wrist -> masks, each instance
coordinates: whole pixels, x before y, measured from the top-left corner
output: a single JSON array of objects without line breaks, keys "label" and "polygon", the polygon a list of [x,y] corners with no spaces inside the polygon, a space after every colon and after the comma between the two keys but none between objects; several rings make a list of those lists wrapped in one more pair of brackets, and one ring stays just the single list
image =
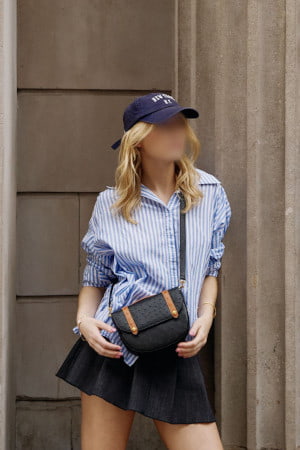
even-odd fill
[{"label": "wrist", "polygon": [[80,326],[83,321],[87,318],[91,318],[91,316],[87,314],[82,314],[78,315],[78,316],[76,321],[80,336],[82,340],[86,340],[83,335],[80,329]]},{"label": "wrist", "polygon": [[82,321],[83,320],[86,318],[91,318],[92,316],[90,314],[86,313],[80,313],[82,314],[78,314],[76,320],[77,326],[79,326],[79,325]]},{"label": "wrist", "polygon": [[214,318],[213,315],[213,311],[210,311],[208,308],[207,310],[203,310],[199,313],[198,317],[201,318],[199,317],[205,318],[211,320],[215,319]]},{"label": "wrist", "polygon": [[211,317],[214,319],[216,315],[216,310],[215,303],[214,303],[211,301],[202,301],[198,310],[200,316]]}]

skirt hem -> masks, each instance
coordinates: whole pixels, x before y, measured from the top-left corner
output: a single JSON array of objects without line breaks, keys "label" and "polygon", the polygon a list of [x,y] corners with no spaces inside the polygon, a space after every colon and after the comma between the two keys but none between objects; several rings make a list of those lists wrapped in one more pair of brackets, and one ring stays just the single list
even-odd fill
[{"label": "skirt hem", "polygon": [[124,410],[130,411],[129,410],[137,412],[149,418],[153,419],[158,420],[172,424],[184,424],[203,423],[207,423],[216,422],[216,418],[212,417],[207,419],[200,418],[180,420],[172,419],[166,417],[158,416],[154,413],[144,411],[139,408],[127,408],[121,405],[114,400],[107,397],[102,393],[96,393],[89,391],[85,388],[82,388],[77,384],[71,381],[56,374],[56,376],[62,379],[68,383],[82,391],[88,395],[95,395],[116,406]]}]

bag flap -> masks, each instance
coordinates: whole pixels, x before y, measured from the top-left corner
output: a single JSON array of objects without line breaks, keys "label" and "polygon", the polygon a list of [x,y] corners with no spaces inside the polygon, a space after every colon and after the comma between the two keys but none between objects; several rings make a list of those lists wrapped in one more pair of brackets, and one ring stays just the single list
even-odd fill
[{"label": "bag flap", "polygon": [[[172,316],[164,298],[162,294],[158,293],[132,303],[128,307],[137,326],[139,331],[144,330],[155,325],[171,319],[178,320]],[[121,331],[131,333],[131,330],[126,318],[122,309],[112,313],[112,318],[115,324]],[[168,291],[179,313],[180,313],[184,303],[184,297],[181,289],[176,286],[176,287],[169,289]]]}]

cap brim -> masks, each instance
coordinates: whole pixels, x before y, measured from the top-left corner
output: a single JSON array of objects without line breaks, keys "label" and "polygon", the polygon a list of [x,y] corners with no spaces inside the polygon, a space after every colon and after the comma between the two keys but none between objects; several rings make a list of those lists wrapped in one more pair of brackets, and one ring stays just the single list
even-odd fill
[{"label": "cap brim", "polygon": [[[139,121],[143,121],[149,123],[160,123],[170,118],[176,114],[180,112],[187,118],[195,118],[199,117],[199,113],[196,109],[189,107],[181,107],[176,105],[174,106],[169,106],[140,118]],[[119,147],[121,142],[121,138],[114,142],[110,147],[115,150]]]},{"label": "cap brim", "polygon": [[115,150],[116,149],[120,146],[121,140],[121,138],[120,138],[111,145],[111,148]]},{"label": "cap brim", "polygon": [[199,117],[199,114],[197,110],[193,108],[187,107],[170,106],[154,112],[141,118],[140,120],[149,123],[160,123],[168,119],[178,113],[181,112],[185,117],[190,118],[195,118]]}]

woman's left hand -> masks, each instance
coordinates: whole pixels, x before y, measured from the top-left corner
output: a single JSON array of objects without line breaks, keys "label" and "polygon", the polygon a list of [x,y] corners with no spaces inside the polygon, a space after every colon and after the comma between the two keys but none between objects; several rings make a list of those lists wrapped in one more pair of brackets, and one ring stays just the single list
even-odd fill
[{"label": "woman's left hand", "polygon": [[213,316],[210,311],[201,314],[201,316],[196,319],[194,323],[189,332],[190,335],[195,336],[192,340],[188,341],[179,342],[176,349],[177,354],[182,357],[191,357],[197,354],[202,347],[206,344],[208,335],[213,321]]}]

